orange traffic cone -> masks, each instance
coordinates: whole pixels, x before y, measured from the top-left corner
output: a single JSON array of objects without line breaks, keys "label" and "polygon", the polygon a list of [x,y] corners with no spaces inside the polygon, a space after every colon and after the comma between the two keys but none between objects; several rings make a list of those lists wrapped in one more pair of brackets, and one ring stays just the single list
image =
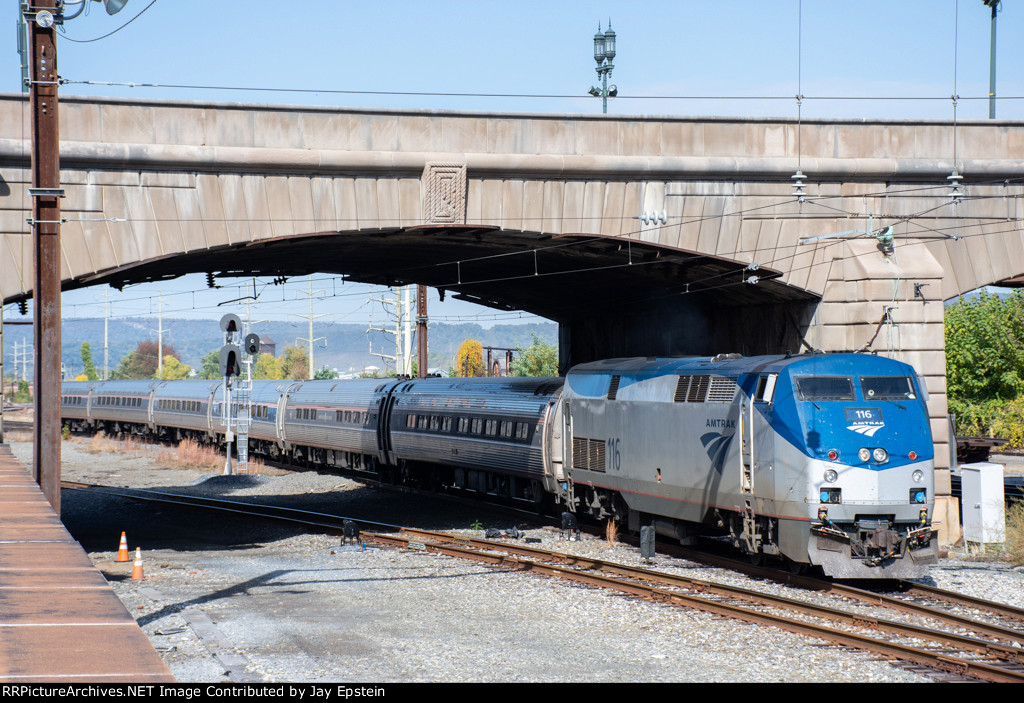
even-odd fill
[{"label": "orange traffic cone", "polygon": [[143,566],[141,554],[141,549],[137,548],[136,550],[134,566],[132,574],[132,580],[140,580],[144,579]]},{"label": "orange traffic cone", "polygon": [[127,544],[125,532],[122,532],[119,548],[116,561],[119,562],[126,562],[130,560]]}]

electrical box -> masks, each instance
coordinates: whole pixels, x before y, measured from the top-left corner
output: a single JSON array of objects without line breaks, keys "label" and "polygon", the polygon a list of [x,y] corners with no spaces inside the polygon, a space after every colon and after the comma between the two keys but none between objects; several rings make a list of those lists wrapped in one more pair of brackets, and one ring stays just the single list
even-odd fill
[{"label": "electrical box", "polygon": [[960,465],[961,474],[963,531],[965,540],[981,544],[990,543],[1001,543],[1005,541],[1005,515],[1003,465],[984,462]]}]

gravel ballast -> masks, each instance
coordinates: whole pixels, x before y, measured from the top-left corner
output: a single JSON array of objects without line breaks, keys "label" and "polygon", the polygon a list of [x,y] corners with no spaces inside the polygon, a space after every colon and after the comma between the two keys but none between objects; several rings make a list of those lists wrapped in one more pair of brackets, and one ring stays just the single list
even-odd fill
[{"label": "gravel ballast", "polygon": [[[849,651],[767,627],[745,625],[690,610],[420,552],[341,545],[338,537],[309,534],[300,528],[251,523],[239,515],[188,511],[84,491],[64,490],[62,517],[181,682],[492,682],[503,681],[588,682],[924,682],[930,680],[867,654]],[[269,472],[276,475],[226,477],[196,469],[174,468],[154,450],[90,454],[88,438],[63,442],[64,479],[252,499],[361,518],[369,517],[431,529],[466,529],[479,519],[486,527],[511,528],[510,519],[490,521],[483,509],[376,490],[323,471]],[[1024,608],[1024,570],[995,562],[945,560],[932,570],[932,584]],[[142,548],[146,580],[130,580],[131,565],[114,562],[121,530],[127,532],[130,549]],[[633,550],[587,538],[573,548],[608,560],[636,561]],[[663,558],[658,566],[674,566],[697,578],[722,579],[721,571]],[[557,529],[534,527],[527,532],[548,547],[556,545]],[[19,459],[31,461],[31,444],[11,442]]]}]

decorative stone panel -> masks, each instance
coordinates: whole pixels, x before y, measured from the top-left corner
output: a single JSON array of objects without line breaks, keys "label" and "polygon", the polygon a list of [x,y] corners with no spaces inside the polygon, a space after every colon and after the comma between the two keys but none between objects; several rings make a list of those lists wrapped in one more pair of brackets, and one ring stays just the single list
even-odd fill
[{"label": "decorative stone panel", "polygon": [[425,224],[464,224],[466,220],[466,188],[467,172],[465,163],[427,162],[422,175],[423,199],[423,216]]}]

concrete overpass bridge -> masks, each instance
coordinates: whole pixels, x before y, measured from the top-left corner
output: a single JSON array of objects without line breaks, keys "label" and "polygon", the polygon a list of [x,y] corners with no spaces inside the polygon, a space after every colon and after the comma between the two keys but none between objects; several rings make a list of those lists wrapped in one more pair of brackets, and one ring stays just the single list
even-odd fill
[{"label": "concrete overpass bridge", "polygon": [[[524,309],[560,322],[563,364],[622,355],[797,352],[802,349],[874,350],[908,361],[926,376],[936,441],[947,442],[942,301],[986,284],[1012,283],[1024,273],[1024,128],[1017,122],[866,121],[552,115],[351,109],[62,97],[61,106],[62,211],[63,285],[67,289],[107,282],[118,285],[190,273],[286,275],[333,271],[359,281],[392,284],[421,283],[494,307]],[[0,96],[0,295],[9,302],[32,294],[28,105],[20,95]],[[875,238],[853,234],[801,244],[801,239],[889,225],[895,234],[891,251],[881,251]],[[963,197],[951,197],[954,154]],[[793,174],[805,173],[802,199],[795,196]]]}]

